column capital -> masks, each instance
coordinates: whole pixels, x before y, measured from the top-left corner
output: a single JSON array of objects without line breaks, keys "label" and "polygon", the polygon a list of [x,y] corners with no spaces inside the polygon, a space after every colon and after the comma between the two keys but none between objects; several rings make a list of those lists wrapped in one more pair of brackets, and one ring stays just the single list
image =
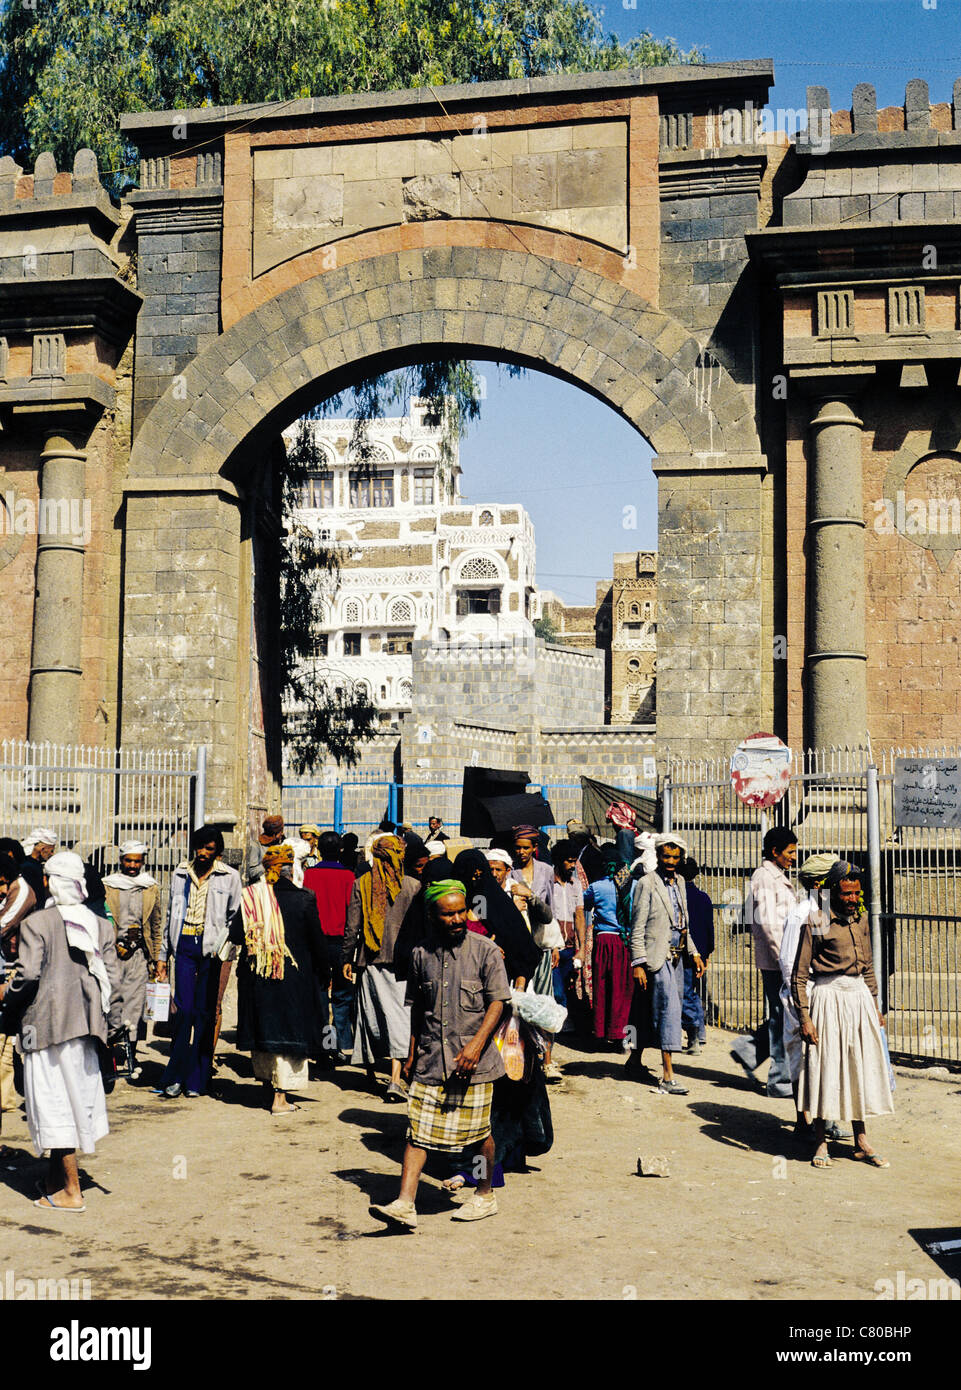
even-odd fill
[{"label": "column capital", "polygon": [[846,393],[836,392],[817,397],[813,403],[817,408],[817,412],[810,421],[810,429],[819,429],[833,425],[853,426],[859,429],[863,428],[864,421],[856,414]]}]

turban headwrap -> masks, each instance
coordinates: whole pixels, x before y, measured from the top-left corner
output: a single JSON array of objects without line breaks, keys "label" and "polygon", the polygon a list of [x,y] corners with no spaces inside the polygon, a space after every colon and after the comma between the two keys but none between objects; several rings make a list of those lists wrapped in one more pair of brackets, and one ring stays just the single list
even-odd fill
[{"label": "turban headwrap", "polygon": [[266,847],[263,852],[262,860],[267,884],[274,884],[279,877],[281,869],[285,865],[294,863],[294,849],[292,845],[286,843],[278,845]]},{"label": "turban headwrap", "polygon": [[512,832],[514,840],[527,839],[538,841],[540,836],[540,832],[538,828],[529,824],[521,824],[513,827]]},{"label": "turban headwrap", "polygon": [[145,857],[149,852],[149,846],[141,841],[131,839],[123,842],[119,845],[119,852],[122,857],[127,856],[141,856]]},{"label": "turban headwrap", "polygon": [[657,834],[654,839],[655,848],[661,847],[667,845],[673,845],[686,852],[688,848],[687,844],[680,836],[673,832]]},{"label": "turban headwrap", "polygon": [[836,887],[842,880],[861,880],[863,872],[859,867],[844,860],[836,860],[832,865],[825,878],[825,887],[830,888]]},{"label": "turban headwrap", "polygon": [[466,886],[458,879],[447,879],[429,883],[424,889],[424,897],[428,904],[432,904],[439,899],[450,894],[461,894],[466,899]]},{"label": "turban headwrap", "polygon": [[262,826],[262,833],[259,837],[259,840],[262,845],[266,844],[284,831],[284,821],[282,815],[271,815],[263,819]]},{"label": "turban headwrap", "polygon": [[358,880],[363,919],[365,946],[375,955],[379,953],[386,923],[386,917],[400,890],[404,874],[404,858],[406,846],[402,840],[394,835],[384,832],[369,847],[372,868]]},{"label": "turban headwrap", "polygon": [[498,849],[486,850],[486,857],[489,862],[499,862],[505,864],[509,869],[513,867],[513,861],[506,851]]},{"label": "turban headwrap", "polygon": [[98,919],[92,911],[84,905],[87,894],[84,863],[76,853],[63,851],[50,857],[46,866],[50,895],[64,922],[68,944],[85,955],[88,968],[100,988],[102,1009],[105,1016],[109,1015],[110,999],[110,985],[100,946],[100,931]]},{"label": "turban headwrap", "polygon": [[798,873],[802,881],[813,886],[825,878],[835,863],[835,855],[828,853],[822,853],[809,856],[799,868]]}]

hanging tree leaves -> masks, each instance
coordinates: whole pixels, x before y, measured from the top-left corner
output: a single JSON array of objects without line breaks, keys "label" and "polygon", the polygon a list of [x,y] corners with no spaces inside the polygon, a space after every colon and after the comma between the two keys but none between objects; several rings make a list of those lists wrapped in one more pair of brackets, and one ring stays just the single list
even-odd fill
[{"label": "hanging tree leaves", "polygon": [[[136,183],[136,152],[121,136],[118,117],[125,111],[174,110],[529,77],[564,71],[592,71],[699,61],[699,51],[682,52],[673,39],[657,40],[648,31],[626,42],[603,30],[599,14],[583,0],[211,0],[42,0],[33,6],[12,0],[0,12],[0,150],[31,169],[40,152],[52,151],[60,168],[70,167],[76,150],[86,145],[96,152],[104,182],[117,194]],[[288,755],[302,769],[325,749],[339,761],[356,761],[356,744],[374,728],[375,708],[344,680],[340,690],[316,651],[316,620],[339,568],[337,554],[302,526],[295,526],[284,542],[281,570],[285,702],[301,712],[286,724]],[[480,384],[470,362],[452,359],[421,364],[403,373],[360,381],[352,391],[329,402],[326,414],[346,408],[355,420],[353,449],[361,463],[368,455],[367,424],[391,406],[406,414],[411,396],[430,399],[444,428],[444,456],[449,462],[454,441],[480,412]],[[284,469],[285,514],[289,516],[305,472],[311,471],[309,438],[302,431]]]}]

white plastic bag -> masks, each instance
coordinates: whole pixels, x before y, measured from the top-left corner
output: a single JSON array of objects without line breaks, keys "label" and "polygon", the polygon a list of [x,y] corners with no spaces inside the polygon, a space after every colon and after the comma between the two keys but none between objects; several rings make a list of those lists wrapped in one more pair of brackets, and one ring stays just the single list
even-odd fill
[{"label": "white plastic bag", "polygon": [[567,1017],[567,1010],[551,996],[527,991],[521,992],[513,989],[511,1001],[512,1006],[517,1013],[526,1023],[547,1033],[559,1033]]}]

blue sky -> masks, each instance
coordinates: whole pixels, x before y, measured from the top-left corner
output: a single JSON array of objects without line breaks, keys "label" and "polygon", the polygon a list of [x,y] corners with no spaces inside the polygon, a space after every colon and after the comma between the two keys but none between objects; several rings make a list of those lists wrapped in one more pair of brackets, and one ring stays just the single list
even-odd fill
[{"label": "blue sky", "polygon": [[[596,579],[610,576],[613,552],[656,547],[656,488],[648,445],[610,409],[574,387],[537,372],[512,380],[487,363],[477,364],[487,383],[482,417],[461,446],[462,492],[471,501],[520,502],[533,517],[537,535],[538,583],[570,603],[593,602]],[[931,9],[921,0],[667,0],[638,0],[634,9],[617,0],[606,0],[602,24],[625,39],[647,28],[657,37],[674,37],[682,49],[701,48],[708,63],[768,57],[776,70],[770,105],[791,110],[804,109],[807,85],[827,85],[834,108],[847,108],[856,82],[874,82],[879,106],[903,103],[906,81],[918,76],[928,80],[932,101],[950,101],[954,79],[961,76],[961,0],[939,0]],[[634,517],[626,508],[636,508],[636,530],[624,525]]]}]

